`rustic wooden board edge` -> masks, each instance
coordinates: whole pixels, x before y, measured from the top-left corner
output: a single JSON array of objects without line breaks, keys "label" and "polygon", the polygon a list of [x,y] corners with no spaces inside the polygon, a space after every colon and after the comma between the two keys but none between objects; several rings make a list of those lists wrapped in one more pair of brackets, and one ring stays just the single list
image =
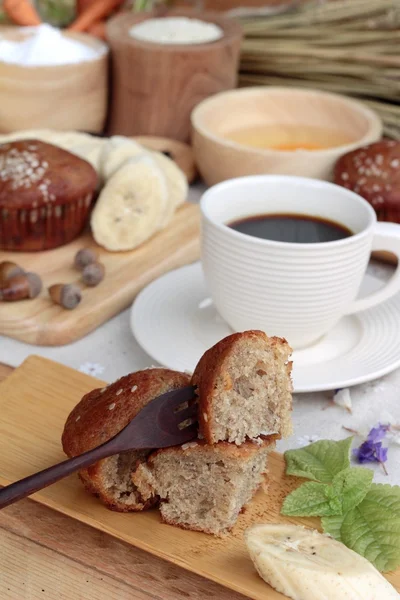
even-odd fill
[{"label": "rustic wooden board edge", "polygon": [[11,366],[4,363],[0,363],[0,383],[9,376],[13,372],[14,368],[14,367]]},{"label": "rustic wooden board edge", "polygon": [[[119,597],[119,600],[189,600],[244,600],[245,597],[168,562],[157,558],[115,538],[31,500],[25,500],[10,507],[5,511],[0,511],[0,542],[3,531],[10,532],[20,538],[36,545],[39,549],[46,548],[58,555],[64,556],[101,575],[106,575],[118,581],[123,581],[133,589],[129,596]],[[30,554],[26,553],[26,559],[31,563]],[[24,574],[18,571],[19,582]],[[68,577],[68,572],[63,572],[62,577]],[[103,592],[102,582],[99,591]],[[82,548],[86,550],[83,558]],[[46,572],[39,574],[46,577]],[[0,579],[0,596],[2,591]]]},{"label": "rustic wooden board edge", "polygon": [[[74,252],[85,246],[96,248],[100,254],[100,259],[106,266],[106,278],[97,288],[82,288],[83,301],[76,310],[68,311],[51,303],[44,290],[39,298],[32,300],[25,300],[19,303],[0,303],[0,335],[38,346],[62,346],[78,340],[87,335],[130,306],[139,292],[151,282],[170,271],[198,260],[200,253],[199,231],[200,223],[200,208],[194,203],[187,202],[178,209],[171,224],[147,242],[133,251],[117,253],[111,253],[97,246],[88,232],[68,245],[42,253],[11,253],[0,251],[0,260],[13,260],[27,270],[38,272],[43,278],[44,288],[48,285],[48,277],[57,275],[55,282],[75,283],[79,281],[80,276],[72,267]],[[46,261],[45,269],[36,266],[43,258],[44,253]],[[59,260],[62,269],[54,268],[53,264]],[[136,268],[137,272],[134,278],[129,278],[129,274]],[[66,269],[66,260],[70,266]],[[10,313],[7,317],[7,309]]]},{"label": "rustic wooden board edge", "polygon": [[[226,590],[231,590],[251,599],[258,600],[260,596],[249,596],[247,590],[234,583],[228,587],[224,579],[213,573],[212,574],[185,561],[176,557],[171,557],[168,553],[159,550],[156,553],[152,546],[144,543],[137,543],[133,544],[129,537],[118,533],[114,530],[109,530],[106,528],[100,529],[96,520],[86,515],[86,518],[78,518],[74,512],[38,494],[32,495],[31,500],[64,516],[70,518],[99,532],[105,533],[115,539],[125,543],[132,547],[145,552],[159,559],[184,570],[221,586]],[[0,487],[11,483],[0,476]],[[165,524],[160,521],[160,526],[167,527],[173,527]]]}]

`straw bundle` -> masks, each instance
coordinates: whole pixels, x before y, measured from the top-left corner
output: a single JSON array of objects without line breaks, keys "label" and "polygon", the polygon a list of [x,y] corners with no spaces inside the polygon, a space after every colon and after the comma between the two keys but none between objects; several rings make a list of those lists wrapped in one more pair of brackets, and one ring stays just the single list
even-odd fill
[{"label": "straw bundle", "polygon": [[240,85],[279,85],[315,88],[354,96],[362,99],[381,116],[384,122],[385,135],[400,140],[400,0],[339,0],[335,2],[322,3],[315,0],[279,16],[243,19],[245,38],[243,43],[240,73]]}]

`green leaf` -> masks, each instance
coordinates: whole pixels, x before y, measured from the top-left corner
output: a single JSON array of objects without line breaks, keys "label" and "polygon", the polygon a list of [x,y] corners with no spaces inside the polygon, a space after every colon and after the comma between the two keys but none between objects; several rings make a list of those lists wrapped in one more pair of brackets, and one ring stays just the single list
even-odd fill
[{"label": "green leaf", "polygon": [[337,502],[335,497],[332,502],[327,496],[327,492],[331,487],[324,484],[313,482],[306,482],[287,496],[284,501],[281,512],[281,514],[288,516],[300,516],[304,517],[311,516],[320,516],[342,514],[342,509],[341,502]]},{"label": "green leaf", "polygon": [[322,517],[321,522],[324,533],[328,534],[336,540],[341,541],[341,529],[345,515],[333,515],[331,516]]},{"label": "green leaf", "polygon": [[[343,515],[342,499],[337,493],[335,489],[332,486],[326,485],[325,494],[326,498],[329,503],[332,515]],[[324,516],[323,514],[318,516]]]},{"label": "green leaf", "polygon": [[340,499],[341,503],[341,510],[339,514],[344,514],[362,502],[371,486],[373,478],[373,474],[372,470],[359,467],[355,467],[346,469],[335,476],[332,482],[332,490],[336,497]]},{"label": "green leaf", "polygon": [[349,454],[352,441],[352,437],[337,442],[330,440],[324,440],[313,443],[304,448],[286,451],[284,455],[286,462],[286,474],[302,477],[323,483],[331,483],[334,477],[339,473],[350,466]]},{"label": "green leaf", "polygon": [[373,483],[362,502],[342,516],[327,516],[322,519],[322,524],[324,531],[367,559],[379,570],[384,572],[396,569],[400,564],[400,487]]}]

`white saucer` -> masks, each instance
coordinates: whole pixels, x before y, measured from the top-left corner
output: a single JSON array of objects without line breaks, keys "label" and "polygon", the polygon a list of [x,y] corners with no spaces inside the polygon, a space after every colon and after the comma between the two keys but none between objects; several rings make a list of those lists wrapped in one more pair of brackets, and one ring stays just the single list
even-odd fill
[{"label": "white saucer", "polygon": [[[131,325],[134,336],[145,351],[159,363],[171,369],[192,371],[203,352],[232,331],[215,310],[206,288],[200,263],[196,263],[168,273],[152,283],[139,294],[132,308]],[[393,299],[377,307],[354,316],[344,317],[332,331],[314,346],[293,353],[293,377],[294,389],[296,393],[337,389],[363,383],[385,375],[400,366],[400,294]],[[361,294],[369,293],[382,286],[382,280],[367,273]]]}]

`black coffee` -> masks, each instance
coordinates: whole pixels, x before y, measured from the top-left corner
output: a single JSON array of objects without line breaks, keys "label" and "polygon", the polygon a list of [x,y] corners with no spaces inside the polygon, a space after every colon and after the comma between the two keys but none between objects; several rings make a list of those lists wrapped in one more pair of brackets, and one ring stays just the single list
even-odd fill
[{"label": "black coffee", "polygon": [[292,243],[315,243],[335,241],[350,237],[354,233],[345,226],[335,222],[321,218],[298,214],[265,214],[248,217],[229,223],[229,227],[239,232],[252,236],[268,240]]}]

